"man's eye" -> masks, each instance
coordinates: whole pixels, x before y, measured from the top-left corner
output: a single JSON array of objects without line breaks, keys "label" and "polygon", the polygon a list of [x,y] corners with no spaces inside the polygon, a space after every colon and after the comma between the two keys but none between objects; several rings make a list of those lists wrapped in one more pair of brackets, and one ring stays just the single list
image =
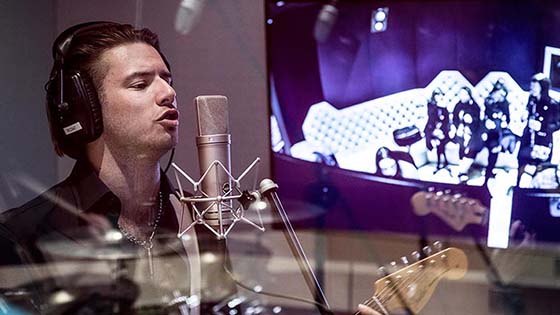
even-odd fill
[{"label": "man's eye", "polygon": [[166,77],[162,78],[171,86],[173,86],[173,79],[171,77],[165,78]]},{"label": "man's eye", "polygon": [[130,87],[134,89],[139,89],[137,90],[143,89],[147,87],[147,84],[144,82],[136,82],[138,83],[133,83]]}]

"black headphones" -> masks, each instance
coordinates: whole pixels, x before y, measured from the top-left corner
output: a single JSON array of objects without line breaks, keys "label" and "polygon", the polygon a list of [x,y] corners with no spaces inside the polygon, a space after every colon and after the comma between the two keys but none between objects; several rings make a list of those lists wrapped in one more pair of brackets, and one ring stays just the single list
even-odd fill
[{"label": "black headphones", "polygon": [[72,69],[65,64],[65,59],[74,37],[80,33],[104,26],[119,25],[116,23],[99,21],[79,24],[69,28],[59,35],[53,45],[53,52],[54,64],[51,76],[45,87],[47,92],[47,111],[52,137],[59,154],[63,153],[73,158],[78,158],[84,145],[97,139],[103,133],[103,123],[99,98],[91,77],[81,69]]}]

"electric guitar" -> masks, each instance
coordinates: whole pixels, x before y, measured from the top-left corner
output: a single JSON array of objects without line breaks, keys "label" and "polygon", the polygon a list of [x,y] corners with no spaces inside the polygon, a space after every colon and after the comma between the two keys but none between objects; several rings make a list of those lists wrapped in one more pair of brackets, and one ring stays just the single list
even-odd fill
[{"label": "electric guitar", "polygon": [[433,213],[455,230],[459,232],[463,230],[468,224],[476,224],[485,225],[488,221],[489,212],[488,208],[481,204],[479,200],[467,197],[457,193],[451,193],[448,191],[440,191],[430,190],[428,191],[421,191],[416,193],[412,196],[411,201],[415,214],[419,216],[424,216]]},{"label": "electric guitar", "polygon": [[[407,309],[416,315],[426,305],[440,280],[444,278],[455,280],[463,277],[467,270],[468,262],[466,255],[462,250],[451,247],[440,251],[428,257],[411,264],[397,271],[387,275],[376,281],[374,285],[374,295],[363,303],[383,315],[390,315],[392,311]],[[418,257],[421,255],[417,252],[413,252],[413,257]],[[407,264],[407,259],[404,257],[400,259]],[[361,314],[358,310],[354,315]],[[425,248],[425,251],[432,250]],[[390,265],[395,266],[394,262]]]}]

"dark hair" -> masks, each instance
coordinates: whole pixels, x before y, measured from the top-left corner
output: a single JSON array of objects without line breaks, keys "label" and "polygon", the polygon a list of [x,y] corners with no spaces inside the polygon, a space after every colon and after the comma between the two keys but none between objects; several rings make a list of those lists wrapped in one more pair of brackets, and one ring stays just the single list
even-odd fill
[{"label": "dark hair", "polygon": [[[94,23],[85,23],[83,29],[81,25],[73,26],[62,32],[53,44],[53,50],[55,59],[47,86],[47,107],[49,102],[49,90],[57,87],[49,87],[57,75],[61,68],[65,71],[70,70],[76,70],[80,72],[91,79],[96,91],[100,102],[103,103],[103,90],[102,81],[108,70],[100,63],[102,54],[111,49],[122,45],[136,43],[145,43],[155,48],[168,68],[170,69],[169,64],[160,49],[159,44],[158,36],[150,30],[146,28],[140,29],[135,29],[132,25],[107,22],[97,25]],[[73,145],[69,143],[59,143],[54,134],[54,129],[51,124],[50,129],[55,150],[59,156],[65,154],[75,158],[83,156],[84,145]],[[58,46],[66,33],[71,32],[73,28],[78,30],[73,32],[73,36],[69,37],[62,57]],[[60,60],[63,56],[63,64],[61,67]]]},{"label": "dark hair", "polygon": [[551,80],[542,73],[538,73],[534,75],[533,75],[531,79],[531,82],[536,82],[540,85],[541,89],[541,100],[543,100],[547,101],[550,99],[549,92],[551,84]]},{"label": "dark hair", "polygon": [[471,101],[474,101],[472,93],[472,90],[467,86],[462,86],[459,91],[463,90],[466,91]]},{"label": "dark hair", "polygon": [[394,177],[398,178],[402,177],[400,165],[398,163],[398,159],[393,156],[393,152],[388,148],[384,146],[383,146],[378,149],[376,153],[375,158],[376,169],[374,175],[386,177],[388,177],[389,176],[383,174],[381,171],[380,164],[381,160],[386,159],[392,159],[394,160],[396,164],[397,170],[395,175],[390,177]]},{"label": "dark hair", "polygon": [[492,89],[489,94],[490,95],[500,90],[504,92],[505,92],[505,96],[506,98],[509,92],[505,86],[505,82],[503,78],[498,78],[494,84],[493,85]]},{"label": "dark hair", "polygon": [[443,91],[439,88],[435,88],[437,89],[434,89],[431,96],[430,101],[435,103],[435,99],[436,95],[444,95]]},{"label": "dark hair", "polygon": [[[96,88],[99,92],[101,88],[101,83],[106,72],[101,69],[99,63],[102,54],[106,51],[121,45],[135,43],[145,43],[155,48],[169,69],[169,64],[160,49],[158,36],[150,30],[146,28],[140,29],[136,29],[130,24],[107,23],[96,27],[87,28],[83,31],[79,31],[73,36],[70,44],[64,57],[64,68],[83,71],[92,79]],[[56,63],[51,72],[51,76],[57,69]]]}]

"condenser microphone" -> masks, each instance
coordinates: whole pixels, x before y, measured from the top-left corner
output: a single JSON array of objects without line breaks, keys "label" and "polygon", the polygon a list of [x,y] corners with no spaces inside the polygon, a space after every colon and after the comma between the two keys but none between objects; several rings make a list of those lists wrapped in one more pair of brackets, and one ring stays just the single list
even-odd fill
[{"label": "condenser microphone", "polygon": [[201,189],[206,198],[217,198],[218,200],[207,202],[202,209],[208,209],[204,216],[205,222],[211,226],[218,227],[221,231],[232,223],[231,205],[231,201],[223,200],[219,200],[231,193],[231,177],[230,173],[231,165],[231,138],[229,126],[228,103],[228,99],[224,96],[212,95],[210,96],[199,96],[194,99],[197,117],[198,133],[196,140],[198,152],[199,165],[201,177]]},{"label": "condenser microphone", "polygon": [[179,33],[183,35],[190,33],[200,18],[201,12],[205,4],[205,0],[182,0],[179,5],[176,16],[175,23],[175,30]]},{"label": "condenser microphone", "polygon": [[338,10],[336,6],[338,0],[334,0],[329,3],[323,6],[318,15],[314,28],[314,37],[317,42],[322,43],[326,42],[329,37],[336,22],[338,15]]}]

